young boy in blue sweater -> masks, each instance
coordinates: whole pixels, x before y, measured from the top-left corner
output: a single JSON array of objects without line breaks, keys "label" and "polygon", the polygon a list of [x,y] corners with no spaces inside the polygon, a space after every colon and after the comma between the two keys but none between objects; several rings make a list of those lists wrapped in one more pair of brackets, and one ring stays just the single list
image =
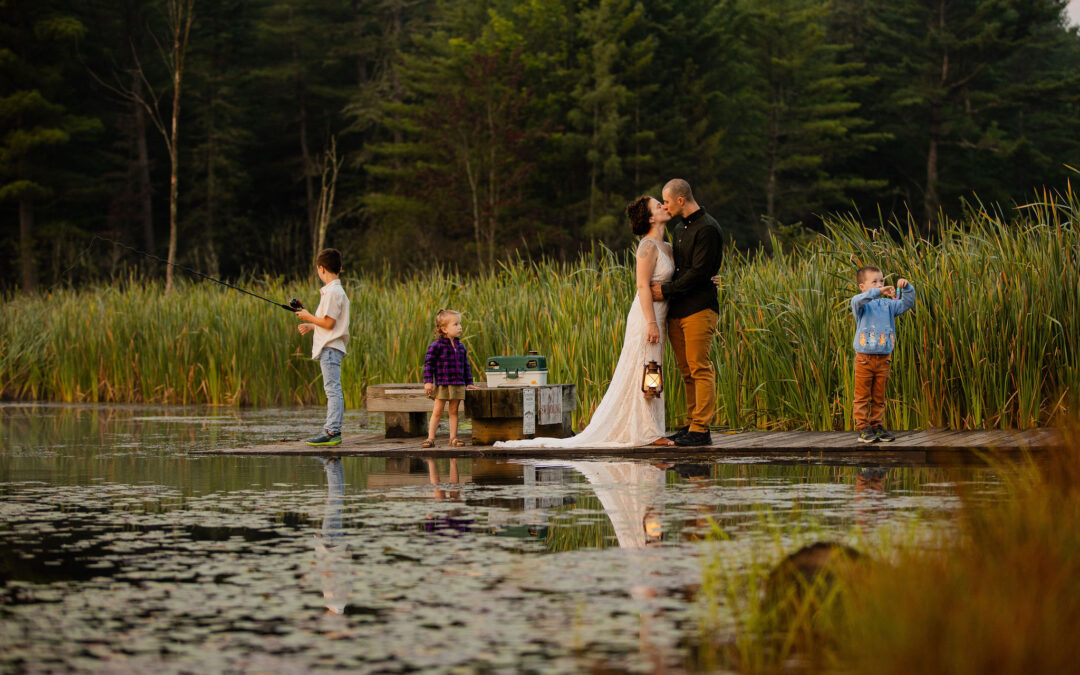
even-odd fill
[{"label": "young boy in blue sweater", "polygon": [[884,428],[885,391],[890,372],[895,339],[895,317],[914,307],[916,295],[914,286],[904,278],[898,279],[895,286],[885,286],[882,273],[877,267],[867,266],[858,270],[856,278],[860,293],[852,298],[851,305],[857,325],[853,344],[855,351],[853,413],[855,430],[859,432],[858,440],[865,443],[894,441],[895,437]]}]

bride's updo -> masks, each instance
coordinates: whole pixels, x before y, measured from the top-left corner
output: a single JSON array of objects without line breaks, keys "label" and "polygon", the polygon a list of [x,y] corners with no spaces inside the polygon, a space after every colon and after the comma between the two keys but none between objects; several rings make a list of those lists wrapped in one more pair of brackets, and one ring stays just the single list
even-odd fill
[{"label": "bride's updo", "polygon": [[633,234],[640,236],[648,233],[652,227],[650,221],[651,215],[650,202],[653,198],[647,195],[642,195],[627,206],[625,211],[631,223],[631,227]]}]

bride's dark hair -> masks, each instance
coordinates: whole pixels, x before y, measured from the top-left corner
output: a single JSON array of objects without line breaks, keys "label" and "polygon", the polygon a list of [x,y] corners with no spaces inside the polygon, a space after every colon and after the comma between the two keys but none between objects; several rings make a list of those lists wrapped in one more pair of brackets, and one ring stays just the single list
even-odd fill
[{"label": "bride's dark hair", "polygon": [[648,233],[651,228],[650,220],[651,214],[649,203],[652,197],[646,195],[642,195],[627,206],[625,211],[630,220],[633,234],[640,236]]}]

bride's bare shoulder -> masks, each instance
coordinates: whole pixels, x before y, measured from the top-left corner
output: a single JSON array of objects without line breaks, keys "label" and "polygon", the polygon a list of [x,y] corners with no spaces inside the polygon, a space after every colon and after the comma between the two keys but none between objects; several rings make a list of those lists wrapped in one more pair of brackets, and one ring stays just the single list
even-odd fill
[{"label": "bride's bare shoulder", "polygon": [[636,253],[639,258],[646,257],[655,257],[657,254],[659,244],[654,240],[644,236],[637,245]]}]

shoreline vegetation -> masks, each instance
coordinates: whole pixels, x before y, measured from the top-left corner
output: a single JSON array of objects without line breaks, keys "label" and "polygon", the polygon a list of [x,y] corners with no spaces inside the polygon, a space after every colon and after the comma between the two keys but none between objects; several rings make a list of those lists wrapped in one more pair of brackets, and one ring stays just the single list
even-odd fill
[{"label": "shoreline vegetation", "polygon": [[[988,500],[979,490],[959,484],[960,509],[956,529],[927,538],[916,536],[917,528],[887,537],[875,532],[870,518],[842,542],[821,542],[783,558],[794,550],[790,536],[738,558],[725,545],[729,538],[722,522],[714,523],[703,579],[702,617],[692,658],[698,671],[722,670],[746,673],[809,672],[881,673],[1048,673],[1072,671],[1080,656],[1080,643],[1075,638],[1075,619],[1080,610],[1080,535],[1077,526],[1080,515],[1080,430],[1074,417],[1063,422],[1065,442],[1059,452],[1024,459],[1017,465],[1010,460],[987,458],[1002,484],[1004,495]],[[830,557],[807,560],[806,553],[814,548],[834,551]],[[862,488],[884,492],[880,485]]]},{"label": "shoreline vegetation", "polygon": [[[899,319],[886,422],[890,428],[1027,428],[1060,423],[1080,392],[1080,221],[1080,199],[1069,187],[1064,194],[1046,193],[1007,214],[972,203],[963,219],[943,221],[930,242],[910,223],[867,228],[855,215],[828,218],[826,232],[786,250],[774,239],[771,253],[728,252],[721,272],[719,334],[711,352],[718,371],[718,425],[733,428],[786,429],[850,429],[854,270],[865,263],[879,266],[891,284],[901,275],[912,280],[919,294],[915,310]],[[294,317],[279,309],[212,284],[186,279],[167,295],[161,283],[132,277],[104,285],[4,298],[0,340],[0,395],[3,399],[117,403],[201,404],[243,406],[316,405],[323,401],[319,368],[310,358],[310,339],[298,336]],[[580,402],[574,426],[581,427],[598,404],[620,353],[625,317],[634,293],[631,253],[597,248],[573,262],[518,261],[481,277],[468,277],[440,268],[404,280],[345,269],[343,278],[352,303],[352,338],[342,372],[347,408],[362,407],[365,388],[374,383],[419,381],[435,310],[449,306],[464,312],[475,376],[482,380],[485,356],[537,350],[549,358],[549,381],[577,383]],[[260,277],[238,283],[268,297],[317,304],[319,281]],[[664,366],[670,425],[683,407],[682,386],[668,348]]]}]

